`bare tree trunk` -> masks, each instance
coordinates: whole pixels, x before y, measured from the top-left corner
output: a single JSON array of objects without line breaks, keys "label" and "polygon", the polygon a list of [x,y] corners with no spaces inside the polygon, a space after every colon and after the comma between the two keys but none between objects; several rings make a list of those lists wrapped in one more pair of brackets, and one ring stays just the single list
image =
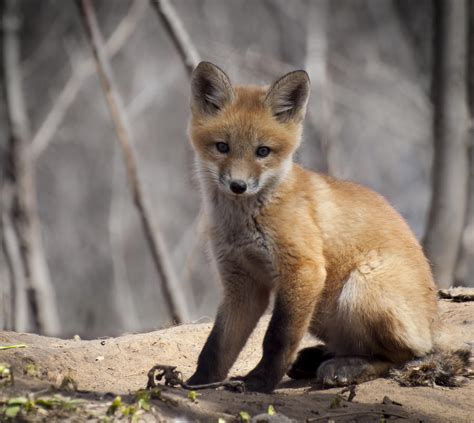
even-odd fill
[{"label": "bare tree trunk", "polygon": [[20,244],[20,249],[28,292],[28,300],[31,308],[33,320],[35,325],[34,329],[41,333],[50,334],[58,334],[60,327],[55,298],[55,293],[52,286],[42,244],[40,223],[37,211],[35,176],[34,164],[31,158],[29,141],[30,137],[29,123],[27,119],[21,80],[19,31],[20,23],[20,17],[18,11],[18,2],[14,0],[7,0],[4,6],[3,27],[4,31],[3,60],[5,89],[11,140],[12,173],[14,180],[14,209],[10,210],[12,222]]},{"label": "bare tree trunk", "polygon": [[[4,232],[3,217],[6,209],[8,211],[7,200],[12,196],[7,194],[12,191],[7,180],[9,172],[8,166],[9,158],[9,142],[7,134],[2,132],[0,135],[0,330],[13,330],[14,326],[13,297],[13,283],[11,270],[8,259],[6,248]],[[6,127],[5,104],[3,93],[0,89],[0,127]],[[4,78],[3,77],[0,67],[0,78]]]},{"label": "bare tree trunk", "polygon": [[[8,330],[27,331],[29,327],[28,317],[29,313],[29,308],[26,295],[27,290],[18,239],[11,222],[10,212],[13,208],[14,192],[14,180],[12,172],[12,152],[10,146],[10,141],[7,133],[1,133],[0,138],[0,330]],[[7,120],[4,114],[5,102],[3,89],[1,95],[1,126],[7,127]]]},{"label": "bare tree trunk", "polygon": [[178,288],[178,282],[171,265],[162,237],[153,221],[151,211],[144,195],[142,186],[139,177],[136,157],[131,144],[131,130],[119,95],[115,87],[109,63],[105,54],[102,38],[91,1],[87,0],[76,0],[79,8],[96,63],[97,69],[116,131],[118,140],[121,146],[127,170],[127,175],[135,204],[139,213],[145,236],[148,242],[154,263],[160,278],[164,300],[168,307],[172,320],[177,323],[181,323],[187,319],[187,311],[186,304]]},{"label": "bare tree trunk", "polygon": [[[3,249],[0,252],[0,330],[12,330],[12,317],[11,296],[10,283],[4,256]],[[0,224],[0,234],[2,229]]]},{"label": "bare tree trunk", "polygon": [[474,148],[471,147],[469,157],[470,155],[470,174],[469,183],[470,187],[469,192],[469,203],[467,219],[463,232],[461,242],[461,249],[455,275],[455,286],[469,286],[474,287],[474,207]]},{"label": "bare tree trunk", "polygon": [[469,116],[470,120],[469,153],[470,162],[469,166],[470,170],[469,185],[469,202],[466,220],[462,238],[461,249],[457,266],[456,273],[455,285],[467,286],[474,287],[474,124],[474,30],[474,1],[469,1],[468,54],[468,68],[467,75],[468,81]]},{"label": "bare tree trunk", "polygon": [[[1,165],[2,159],[0,158],[0,330],[14,330],[13,291],[14,286],[13,284],[11,267],[9,265],[5,241],[5,230],[3,222],[4,195],[5,184],[1,174]],[[0,148],[0,155],[1,157],[2,152]]]},{"label": "bare tree trunk", "polygon": [[29,307],[27,292],[28,288],[23,264],[21,255],[20,242],[10,218],[9,211],[12,205],[12,199],[9,194],[10,189],[7,187],[3,187],[2,200],[2,208],[0,224],[0,232],[2,236],[2,248],[5,260],[5,266],[4,270],[8,279],[8,288],[5,286],[6,298],[4,299],[6,316],[4,329],[9,329],[21,332],[31,330]]},{"label": "bare tree trunk", "polygon": [[428,256],[433,266],[435,278],[439,286],[445,288],[453,285],[455,271],[465,219],[467,204],[468,164],[467,146],[469,125],[467,95],[467,35],[468,17],[467,0],[436,0],[434,9],[435,21],[433,92],[434,98],[434,126],[435,146],[433,170],[433,190],[429,220],[424,244]]}]

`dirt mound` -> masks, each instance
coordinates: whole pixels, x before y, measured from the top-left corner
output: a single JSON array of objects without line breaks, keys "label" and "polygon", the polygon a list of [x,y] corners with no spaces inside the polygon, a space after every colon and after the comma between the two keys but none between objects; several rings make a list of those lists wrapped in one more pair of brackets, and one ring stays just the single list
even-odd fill
[{"label": "dirt mound", "polygon": [[[36,392],[36,396],[53,394],[44,390],[51,385],[59,386],[66,376],[72,379],[78,391],[64,395],[87,400],[81,414],[73,415],[77,421],[91,417],[102,418],[115,395],[122,395],[124,403],[135,404],[134,392],[145,387],[147,370],[157,363],[176,365],[186,378],[193,372],[198,355],[212,324],[196,324],[179,326],[144,334],[125,335],[120,337],[87,341],[79,340],[65,340],[34,335],[5,332],[0,333],[0,345],[27,344],[26,348],[0,351],[0,362],[11,364],[16,384],[0,391],[3,400],[30,392]],[[231,422],[242,410],[253,416],[267,412],[271,404],[277,413],[273,420],[281,414],[291,419],[315,421],[379,421],[391,419],[402,419],[406,421],[474,421],[474,381],[455,389],[422,387],[412,388],[401,387],[391,380],[380,379],[358,386],[354,400],[349,402],[346,394],[340,394],[341,389],[315,390],[309,382],[296,382],[285,379],[274,394],[235,393],[219,390],[200,391],[196,399],[188,397],[188,392],[180,389],[162,388],[162,398],[151,400],[153,414],[145,409],[134,417],[147,421],[177,417],[215,422],[219,417]],[[443,299],[440,303],[443,320],[454,335],[467,342],[474,341],[474,302],[454,303]],[[260,359],[262,338],[268,321],[268,317],[261,321],[232,370],[231,375],[243,374],[252,368]],[[308,337],[303,341],[304,346],[314,344],[315,340]]]}]

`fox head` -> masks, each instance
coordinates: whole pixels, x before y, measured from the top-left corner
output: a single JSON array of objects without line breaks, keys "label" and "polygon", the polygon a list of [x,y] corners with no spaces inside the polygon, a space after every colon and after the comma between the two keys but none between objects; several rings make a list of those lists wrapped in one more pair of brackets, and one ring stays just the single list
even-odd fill
[{"label": "fox head", "polygon": [[286,74],[269,87],[245,86],[232,86],[228,76],[218,67],[208,62],[201,62],[193,72],[191,84],[191,105],[192,115],[189,130],[192,145],[197,155],[198,168],[200,175],[223,192],[230,196],[241,197],[253,196],[270,186],[274,186],[285,177],[292,165],[292,157],[301,140],[302,126],[310,89],[310,82],[307,73],[301,70]]}]

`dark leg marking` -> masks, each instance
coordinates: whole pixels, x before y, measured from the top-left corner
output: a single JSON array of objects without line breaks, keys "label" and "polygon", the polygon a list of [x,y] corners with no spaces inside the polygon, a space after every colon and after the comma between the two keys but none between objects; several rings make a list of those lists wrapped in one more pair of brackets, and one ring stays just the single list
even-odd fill
[{"label": "dark leg marking", "polygon": [[293,379],[311,379],[316,377],[319,366],[325,361],[334,357],[334,354],[330,353],[324,345],[315,346],[306,348],[299,351],[296,359],[287,373],[288,376]]}]

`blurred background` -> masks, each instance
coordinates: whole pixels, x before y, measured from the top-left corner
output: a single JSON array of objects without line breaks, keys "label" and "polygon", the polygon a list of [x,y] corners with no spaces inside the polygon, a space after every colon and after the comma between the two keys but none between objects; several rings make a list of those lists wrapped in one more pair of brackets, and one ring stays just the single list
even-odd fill
[{"label": "blurred background", "polygon": [[[186,133],[189,110],[189,72],[199,60],[209,60],[224,69],[234,83],[268,84],[291,69],[306,68],[313,83],[303,142],[296,160],[311,169],[365,184],[384,195],[407,220],[426,249],[440,287],[455,285],[474,286],[474,181],[471,125],[473,92],[474,2],[466,0],[179,0],[159,1],[137,0],[2,0],[0,126],[0,328],[69,337],[76,333],[85,338],[156,329],[180,321],[212,320],[221,291],[200,230],[200,199],[193,173],[193,156]],[[123,158],[136,164],[140,185],[131,183]],[[119,139],[133,147],[125,156]],[[171,314],[168,298],[180,311]],[[142,188],[137,207],[136,187]]]}]

